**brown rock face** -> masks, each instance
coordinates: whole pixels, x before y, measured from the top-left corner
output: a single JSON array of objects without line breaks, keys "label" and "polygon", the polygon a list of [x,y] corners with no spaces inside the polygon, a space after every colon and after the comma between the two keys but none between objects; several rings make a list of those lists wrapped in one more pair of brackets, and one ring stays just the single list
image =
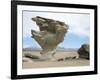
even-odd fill
[{"label": "brown rock face", "polygon": [[68,29],[68,25],[67,25],[63,22],[51,19],[45,18],[38,16],[35,17],[31,19],[35,22],[36,22],[36,23],[38,26],[40,30],[39,32],[35,31],[36,30],[31,30],[32,38],[33,38],[38,42],[42,49],[43,50],[39,53],[45,57],[52,58],[52,56],[56,53],[56,49],[57,45],[63,41],[64,39],[65,33],[66,33]]},{"label": "brown rock face", "polygon": [[80,58],[90,59],[90,52],[89,48],[90,48],[89,44],[84,44],[80,47],[82,48],[79,48],[78,53]]}]

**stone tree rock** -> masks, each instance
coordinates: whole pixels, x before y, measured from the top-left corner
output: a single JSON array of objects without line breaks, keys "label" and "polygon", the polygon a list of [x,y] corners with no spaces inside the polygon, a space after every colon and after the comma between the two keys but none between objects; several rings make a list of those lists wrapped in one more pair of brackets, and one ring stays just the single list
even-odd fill
[{"label": "stone tree rock", "polygon": [[84,44],[80,47],[82,48],[79,48],[78,52],[79,54],[80,59],[81,58],[90,59],[90,55],[89,44]]},{"label": "stone tree rock", "polygon": [[64,39],[65,33],[66,33],[68,29],[68,25],[67,25],[63,22],[51,19],[45,18],[38,16],[35,17],[31,19],[36,22],[36,23],[39,27],[40,31],[31,30],[32,38],[33,38],[37,41],[40,46],[41,46],[42,50],[40,53],[42,55],[41,58],[42,58],[51,59],[49,60],[53,59],[53,56],[56,52],[56,48],[60,42],[61,43]]}]

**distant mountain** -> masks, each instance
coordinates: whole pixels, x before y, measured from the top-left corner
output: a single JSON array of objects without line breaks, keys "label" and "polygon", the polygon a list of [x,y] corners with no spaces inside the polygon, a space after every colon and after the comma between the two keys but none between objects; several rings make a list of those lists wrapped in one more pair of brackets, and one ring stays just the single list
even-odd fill
[{"label": "distant mountain", "polygon": [[68,51],[66,52],[71,51],[77,51],[79,49],[77,48],[65,48],[59,47],[58,46],[57,51]]},{"label": "distant mountain", "polygon": [[27,48],[23,48],[23,51],[37,51],[41,50],[41,48],[33,47],[29,47]]},{"label": "distant mountain", "polygon": [[[69,48],[57,47],[57,51],[77,51],[79,49],[77,48]],[[27,48],[23,48],[23,51],[38,51],[43,50],[41,48],[33,47],[29,47]]]}]

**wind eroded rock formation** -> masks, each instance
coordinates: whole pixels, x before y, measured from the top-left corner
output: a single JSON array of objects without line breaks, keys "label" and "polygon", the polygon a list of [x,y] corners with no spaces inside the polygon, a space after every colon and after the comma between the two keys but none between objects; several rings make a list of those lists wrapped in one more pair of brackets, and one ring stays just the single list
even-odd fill
[{"label": "wind eroded rock formation", "polygon": [[63,42],[64,38],[65,35],[68,30],[69,26],[68,28],[68,25],[63,22],[57,20],[45,18],[43,17],[37,16],[31,19],[35,22],[36,22],[37,26],[39,27],[40,31],[31,30],[32,38],[33,38],[37,41],[40,46],[41,46],[42,50],[40,53],[41,54],[41,58],[52,60],[53,59],[53,55],[56,53],[56,49],[59,43]]}]

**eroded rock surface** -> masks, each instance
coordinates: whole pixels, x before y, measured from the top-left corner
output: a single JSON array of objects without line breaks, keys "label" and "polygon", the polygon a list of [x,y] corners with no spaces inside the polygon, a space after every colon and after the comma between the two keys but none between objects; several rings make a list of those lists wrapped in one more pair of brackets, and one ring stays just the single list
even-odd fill
[{"label": "eroded rock surface", "polygon": [[90,52],[89,48],[90,48],[89,44],[83,44],[79,49],[78,51],[80,59],[81,58],[90,59]]},{"label": "eroded rock surface", "polygon": [[42,51],[40,53],[44,59],[44,56],[47,60],[47,58],[51,60],[53,57],[53,56],[56,52],[56,47],[57,47],[59,43],[63,42],[64,38],[65,35],[68,30],[68,25],[63,22],[51,19],[45,18],[38,16],[35,17],[31,19],[35,22],[36,22],[36,23],[38,26],[40,30],[39,32],[34,30],[31,30],[32,38],[33,38],[38,42],[42,49]]}]

